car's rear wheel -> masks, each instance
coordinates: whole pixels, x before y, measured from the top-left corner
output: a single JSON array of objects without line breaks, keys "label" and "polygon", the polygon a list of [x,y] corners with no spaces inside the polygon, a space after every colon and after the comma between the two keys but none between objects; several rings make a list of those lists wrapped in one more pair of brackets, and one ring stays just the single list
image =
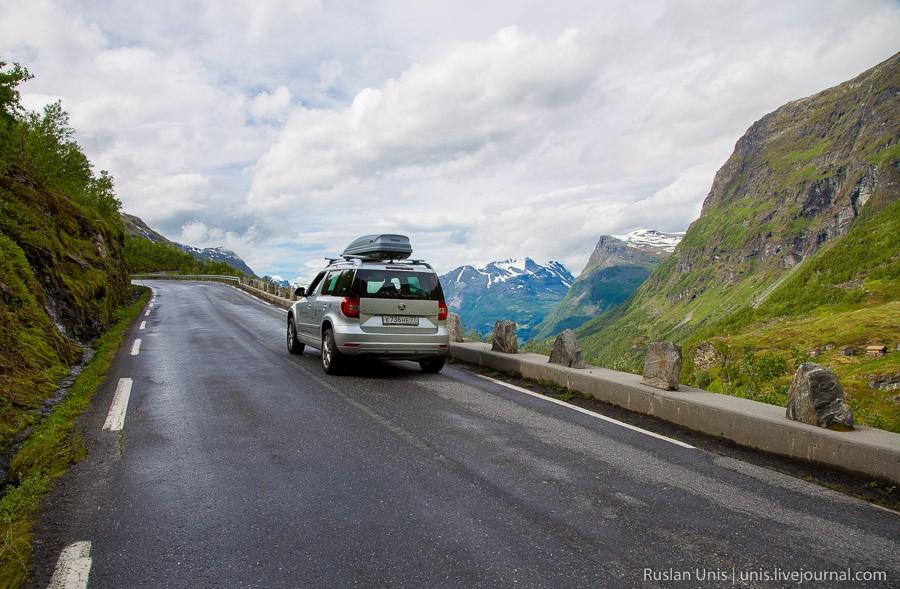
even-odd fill
[{"label": "car's rear wheel", "polygon": [[321,350],[322,365],[325,372],[332,375],[340,374],[344,369],[346,362],[346,358],[339,352],[331,329],[326,329],[323,335]]},{"label": "car's rear wheel", "polygon": [[287,348],[290,354],[301,355],[305,348],[305,344],[301,343],[297,338],[296,328],[293,317],[288,318],[287,331]]},{"label": "car's rear wheel", "polygon": [[445,357],[438,357],[436,358],[430,358],[418,361],[423,372],[428,373],[437,373],[441,371],[445,364]]}]

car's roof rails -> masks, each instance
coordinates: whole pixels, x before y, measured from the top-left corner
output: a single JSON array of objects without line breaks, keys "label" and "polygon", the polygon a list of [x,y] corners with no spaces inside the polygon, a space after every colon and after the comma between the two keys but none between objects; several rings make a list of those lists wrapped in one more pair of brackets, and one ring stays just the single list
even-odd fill
[{"label": "car's roof rails", "polygon": [[423,260],[415,259],[385,260],[373,260],[358,256],[346,255],[339,258],[326,257],[329,266],[334,264],[349,263],[355,266],[360,266],[366,262],[375,264],[390,265],[422,266],[432,270],[434,269],[431,265]]}]

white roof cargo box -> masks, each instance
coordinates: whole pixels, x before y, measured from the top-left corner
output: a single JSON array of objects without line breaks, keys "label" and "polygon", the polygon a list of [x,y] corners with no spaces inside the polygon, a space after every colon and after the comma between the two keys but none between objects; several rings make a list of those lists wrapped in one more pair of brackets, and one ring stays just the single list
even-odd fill
[{"label": "white roof cargo box", "polygon": [[377,234],[363,236],[353,241],[342,253],[342,257],[355,257],[373,260],[402,260],[407,258],[413,253],[408,237],[395,234]]}]

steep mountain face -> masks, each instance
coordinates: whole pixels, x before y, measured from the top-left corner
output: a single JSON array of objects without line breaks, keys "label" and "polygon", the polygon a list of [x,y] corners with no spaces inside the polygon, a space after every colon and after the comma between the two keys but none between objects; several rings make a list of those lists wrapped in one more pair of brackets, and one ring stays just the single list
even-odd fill
[{"label": "steep mountain face", "polygon": [[564,297],[574,279],[565,267],[558,262],[552,261],[544,266],[529,258],[493,262],[481,267],[468,265],[459,267],[440,277],[447,303],[451,310],[460,314],[463,327],[467,330],[473,329],[483,334],[492,332],[495,320],[506,319],[516,321],[519,327],[519,335],[523,340],[529,338],[533,329],[544,317],[550,309]]},{"label": "steep mountain face", "polygon": [[652,230],[640,229],[624,235],[607,235],[600,238],[586,266],[573,283],[565,296],[547,315],[533,332],[533,339],[549,338],[568,328],[575,328],[604,312],[624,302],[646,279],[654,268],[667,256],[673,252],[684,233],[664,233]]},{"label": "steep mountain face", "polygon": [[[775,402],[782,401],[785,380],[807,350],[798,346],[860,344],[900,331],[900,314],[895,303],[900,294],[900,242],[891,228],[897,226],[900,194],[900,56],[896,55],[852,80],[808,98],[792,102],[756,121],[737,143],[733,154],[718,172],[699,216],[671,256],[664,260],[628,302],[579,328],[587,357],[606,366],[639,371],[646,342],[665,339],[683,342],[689,355],[702,347],[706,352],[698,365],[689,360],[683,377],[714,390],[752,395],[767,390]],[[733,339],[748,347],[736,355],[715,347],[728,344],[723,338],[764,330],[765,326],[776,329],[770,338]],[[848,315],[845,322],[832,320],[842,314],[876,310],[880,313],[869,331],[860,325],[861,315]],[[813,332],[784,337],[798,321]],[[872,368],[873,373],[895,369],[889,360]],[[842,361],[833,364],[860,367],[862,360]],[[751,376],[740,382],[741,369]]]},{"label": "steep mountain face", "polygon": [[174,246],[201,261],[225,263],[245,274],[251,276],[256,276],[253,271],[235,252],[221,247],[211,248],[198,248],[171,241],[148,226],[143,220],[136,216],[122,213],[122,219],[125,226],[126,237],[136,237],[147,240],[153,243],[160,243]]}]

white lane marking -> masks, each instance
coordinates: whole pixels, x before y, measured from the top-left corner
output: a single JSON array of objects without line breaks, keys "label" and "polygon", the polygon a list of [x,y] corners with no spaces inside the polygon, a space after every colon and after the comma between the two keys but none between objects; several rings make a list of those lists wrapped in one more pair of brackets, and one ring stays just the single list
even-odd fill
[{"label": "white lane marking", "polygon": [[123,378],[119,380],[115,394],[106,420],[102,429],[108,431],[119,431],[123,428],[125,416],[133,382],[131,378]]},{"label": "white lane marking", "polygon": [[547,401],[596,418],[658,439],[666,441],[685,448],[694,449],[695,447],[686,443],[622,422],[604,415],[587,410],[576,405],[573,405],[554,398],[539,394],[524,388],[508,383],[483,375],[478,374],[479,377],[510,389]]},{"label": "white lane marking", "polygon": [[62,551],[47,589],[83,589],[87,587],[92,560],[90,554],[92,544],[88,541],[79,541],[71,544]]},{"label": "white lane marking", "polygon": [[150,309],[149,307],[145,313],[145,316],[149,316],[151,311],[151,307]]},{"label": "white lane marking", "polygon": [[140,351],[141,341],[143,341],[139,338],[136,338],[131,349],[130,355],[134,356],[138,355]]},{"label": "white lane marking", "polygon": [[146,327],[146,321],[142,321],[139,327],[140,330],[144,330]]},{"label": "white lane marking", "polygon": [[151,300],[148,304],[148,305],[151,309],[154,305],[155,304],[153,300]]}]

